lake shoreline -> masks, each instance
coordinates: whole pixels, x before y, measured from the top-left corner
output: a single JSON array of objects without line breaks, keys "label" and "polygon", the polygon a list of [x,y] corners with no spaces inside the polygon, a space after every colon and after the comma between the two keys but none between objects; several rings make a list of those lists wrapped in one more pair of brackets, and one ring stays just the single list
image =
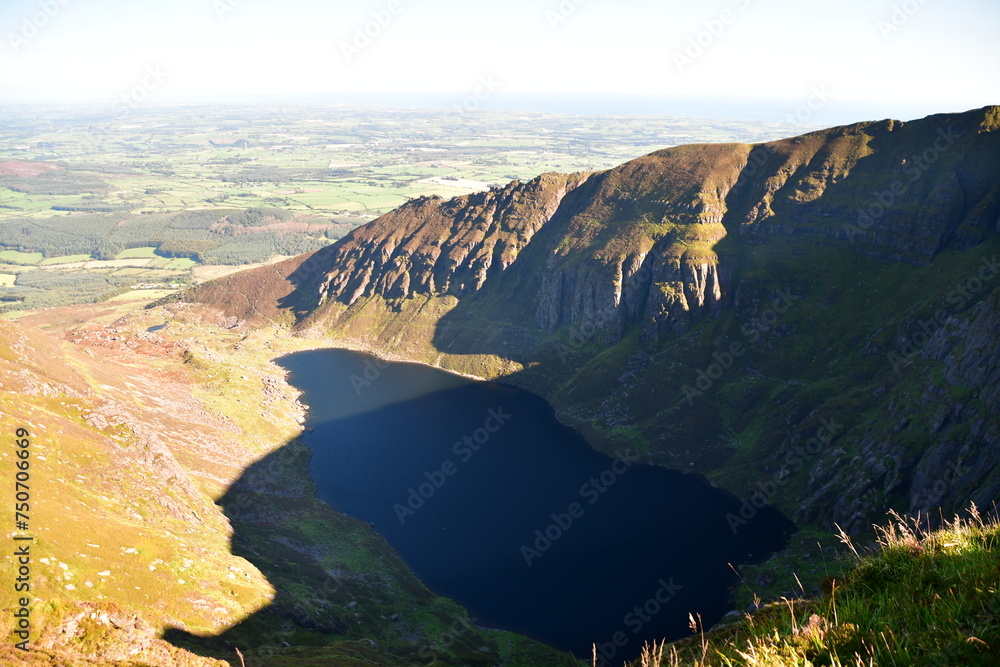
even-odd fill
[{"label": "lake shoreline", "polygon": [[[765,508],[744,535],[730,534],[721,515],[738,510],[738,499],[698,475],[610,456],[594,448],[580,432],[559,420],[555,408],[541,396],[509,383],[490,381],[415,360],[397,361],[346,345],[320,348],[275,358],[305,407],[302,438],[313,454],[308,470],[322,500],[342,513],[372,524],[429,588],[460,602],[486,627],[502,627],[580,653],[593,641],[636,619],[627,614],[615,622],[615,610],[648,596],[643,581],[659,581],[659,588],[689,587],[660,618],[651,619],[648,639],[684,635],[688,611],[700,612],[708,625],[732,610],[732,588],[738,584],[728,562],[757,562],[782,549],[794,525],[773,508]],[[476,563],[495,562],[488,579],[504,573],[494,586],[476,574]],[[678,552],[669,546],[687,534],[698,537]],[[623,545],[629,561],[616,564],[624,555],[612,545]],[[523,600],[535,600],[535,607],[526,609]],[[606,599],[598,610],[593,601]]]}]

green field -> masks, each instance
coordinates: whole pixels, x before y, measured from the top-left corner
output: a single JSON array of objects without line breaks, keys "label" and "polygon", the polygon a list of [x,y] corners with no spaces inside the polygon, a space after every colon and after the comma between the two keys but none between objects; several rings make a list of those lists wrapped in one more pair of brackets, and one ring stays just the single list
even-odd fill
[{"label": "green field", "polygon": [[[190,284],[195,266],[256,264],[321,248],[358,226],[418,197],[437,195],[449,198],[550,171],[573,172],[605,169],[660,148],[676,144],[721,141],[759,142],[802,133],[802,126],[671,117],[616,117],[504,112],[458,113],[452,109],[405,110],[312,106],[276,108],[143,108],[125,118],[96,120],[64,107],[11,108],[5,111],[5,132],[0,138],[0,273],[10,277],[42,266],[47,276],[24,277],[26,301],[0,303],[0,310],[58,305],[62,289],[68,302],[129,288],[114,281],[131,281],[138,284]],[[211,145],[217,136],[245,139],[247,147]],[[106,264],[110,260],[147,261],[141,268]],[[435,176],[466,181],[429,183]],[[45,299],[38,297],[40,284],[45,284]],[[86,269],[73,265],[95,259]]]},{"label": "green field", "polygon": [[116,256],[116,259],[130,259],[153,258],[158,257],[155,253],[156,249],[155,247],[142,247],[125,250]]},{"label": "green field", "polygon": [[182,271],[186,272],[191,270],[199,264],[195,261],[188,258],[173,258],[163,268],[176,271]]},{"label": "green field", "polygon": [[41,252],[33,253],[27,253],[11,250],[4,250],[0,252],[0,262],[5,262],[13,264],[30,265],[34,265],[38,264],[42,261],[44,256]]},{"label": "green field", "polygon": [[39,266],[53,266],[87,261],[92,259],[91,255],[81,254],[74,255],[70,255],[45,259],[39,263]]},{"label": "green field", "polygon": [[0,287],[8,287],[13,286],[17,276],[13,274],[0,273]]},{"label": "green field", "polygon": [[0,262],[0,273],[9,273],[15,275],[37,269],[37,266],[31,265],[22,265]]},{"label": "green field", "polygon": [[[619,117],[491,112],[458,115],[452,110],[382,110],[318,107],[281,108],[281,127],[274,126],[275,109],[251,108],[232,115],[212,108],[164,111],[148,108],[126,120],[108,120],[96,132],[63,108],[15,113],[8,123],[19,130],[0,137],[0,160],[42,160],[64,168],[23,181],[0,173],[0,219],[53,216],[53,207],[74,211],[98,208],[150,212],[181,211],[195,208],[273,206],[325,215],[359,212],[375,217],[413,197],[436,194],[448,196],[470,192],[471,188],[455,188],[418,183],[431,176],[448,176],[491,183],[530,179],[546,171],[585,171],[612,167],[631,158],[671,145],[709,141],[763,141],[802,133],[801,126],[669,117]],[[246,139],[248,147],[213,146],[209,140],[224,135]],[[39,117],[51,124],[33,131]]]}]

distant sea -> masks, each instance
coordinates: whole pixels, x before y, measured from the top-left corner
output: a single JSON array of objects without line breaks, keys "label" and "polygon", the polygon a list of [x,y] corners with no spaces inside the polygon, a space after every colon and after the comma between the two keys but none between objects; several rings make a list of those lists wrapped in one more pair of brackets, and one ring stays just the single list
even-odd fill
[{"label": "distant sea", "polygon": [[357,107],[369,106],[390,109],[469,109],[489,111],[565,114],[584,116],[644,116],[692,118],[800,125],[804,127],[827,127],[864,121],[885,119],[912,120],[936,113],[959,112],[969,110],[942,105],[883,102],[862,102],[839,99],[833,92],[815,88],[805,90],[800,98],[786,99],[668,96],[664,95],[549,94],[508,93],[501,89],[477,98],[472,91],[458,92],[347,93],[333,95],[299,94],[216,97],[160,98],[158,106],[242,105],[335,105]]},{"label": "distant sea", "polygon": [[[477,102],[479,109],[494,111],[514,111],[558,114],[636,116],[671,116],[693,118],[745,120],[771,122],[783,122],[786,115],[794,113],[806,100],[759,100],[657,96],[650,95],[522,94],[502,92]],[[446,93],[424,94],[403,93],[356,95],[326,98],[326,103],[421,108],[449,108],[463,105],[467,96]],[[862,109],[856,109],[853,118]],[[867,118],[863,115],[856,120]]]},{"label": "distant sea", "polygon": [[[500,92],[479,102],[479,109],[490,111],[511,111],[598,116],[602,115],[676,117],[792,124],[816,127],[829,127],[871,120],[893,119],[908,121],[939,113],[968,111],[939,104],[931,105],[895,104],[841,100],[828,91],[818,91],[829,96],[821,102],[816,94],[806,90],[801,98],[790,99],[732,98],[716,97],[706,98],[657,95],[524,94]],[[461,94],[418,94],[417,93],[354,95],[327,99],[325,103],[421,108],[454,108],[460,106],[468,99]]]},{"label": "distant sea", "polygon": [[[477,108],[486,111],[505,111],[599,116],[603,115],[677,117],[793,124],[816,127],[826,127],[882,119],[912,120],[936,113],[968,111],[939,104],[916,105],[842,100],[832,93],[822,102],[807,89],[801,98],[789,99],[737,98],[716,97],[706,98],[679,96],[651,95],[533,94],[499,92],[476,102]],[[443,109],[460,107],[470,98],[468,93],[405,93],[347,94],[340,96],[283,98],[284,103],[292,102],[409,108]]]}]

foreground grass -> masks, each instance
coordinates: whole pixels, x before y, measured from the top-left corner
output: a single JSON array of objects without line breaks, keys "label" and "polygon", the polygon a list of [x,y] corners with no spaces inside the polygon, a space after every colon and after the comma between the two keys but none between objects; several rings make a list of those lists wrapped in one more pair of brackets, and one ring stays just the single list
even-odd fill
[{"label": "foreground grass", "polygon": [[857,562],[843,578],[825,581],[825,593],[820,599],[788,600],[765,607],[733,624],[704,633],[698,618],[690,619],[695,637],[670,644],[646,645],[642,658],[633,667],[730,666],[741,665],[762,667],[827,665],[831,666],[1000,665],[1000,524],[996,519],[984,520],[973,505],[966,520],[958,517],[935,532],[923,531],[919,521],[895,515],[886,527],[876,527],[878,548],[863,554],[844,533],[840,535]]}]

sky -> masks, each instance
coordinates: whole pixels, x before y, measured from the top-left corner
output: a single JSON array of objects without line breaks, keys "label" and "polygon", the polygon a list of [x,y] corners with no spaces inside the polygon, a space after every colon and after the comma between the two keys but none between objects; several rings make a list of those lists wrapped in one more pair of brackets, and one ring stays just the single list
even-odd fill
[{"label": "sky", "polygon": [[[761,109],[801,120],[824,114],[865,114],[849,120],[920,117],[929,113],[966,110],[1000,102],[1000,4],[994,0],[730,0],[697,3],[674,0],[507,0],[503,2],[424,0],[4,0],[0,5],[0,103],[32,101],[113,105],[122,98],[144,104],[268,98],[303,101],[329,101],[376,98],[387,104],[404,104],[423,96],[469,108],[514,108],[560,98],[569,109],[600,96],[640,111],[688,108],[739,110]],[[675,107],[650,98],[674,100]]]}]

